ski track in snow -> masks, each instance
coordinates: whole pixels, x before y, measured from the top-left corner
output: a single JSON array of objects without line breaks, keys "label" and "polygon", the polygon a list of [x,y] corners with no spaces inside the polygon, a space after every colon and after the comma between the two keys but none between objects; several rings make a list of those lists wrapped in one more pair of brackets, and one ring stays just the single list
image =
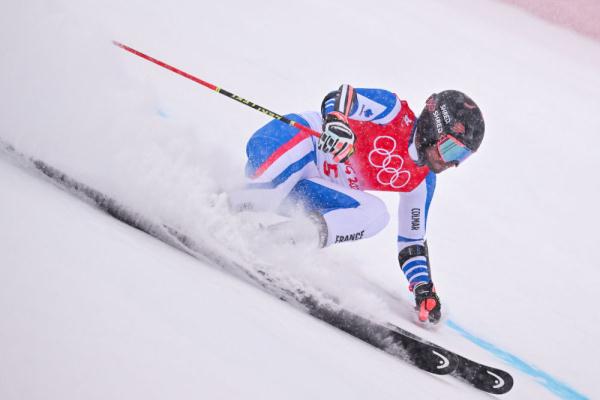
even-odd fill
[{"label": "ski track in snow", "polygon": [[[268,0],[250,4],[233,1],[209,4],[134,1],[100,9],[90,2],[8,2],[9,12],[0,17],[0,49],[4,52],[0,75],[0,136],[26,152],[44,160],[143,213],[171,223],[244,259],[255,259],[289,270],[293,279],[311,281],[341,299],[344,305],[386,320],[492,365],[501,360],[514,368],[515,388],[504,398],[597,397],[594,372],[580,367],[582,361],[600,357],[594,342],[600,335],[600,314],[588,309],[585,321],[571,310],[575,293],[582,305],[595,303],[591,288],[599,285],[597,236],[599,186],[593,172],[600,167],[594,144],[598,130],[600,46],[500,3],[458,0],[450,7],[440,0],[416,5],[384,1],[372,9],[355,0],[337,4],[305,0],[274,8]],[[395,88],[416,110],[431,91],[455,86],[473,95],[484,109],[488,133],[480,153],[459,170],[440,177],[427,232],[432,250],[433,275],[447,313],[446,325],[428,331],[410,322],[412,302],[395,261],[394,223],[374,239],[317,253],[306,248],[298,258],[293,248],[276,246],[257,230],[256,220],[228,214],[224,192],[242,182],[244,139],[265,121],[265,117],[113,47],[110,40],[120,40],[281,113],[317,109],[324,94],[344,81],[359,87]],[[323,44],[323,27],[339,17],[354,22],[353,40],[339,44],[336,55],[338,68],[323,64],[332,57]],[[21,221],[3,214],[9,229],[26,230]],[[392,212],[397,205],[394,194],[381,195]],[[447,384],[432,384],[431,395],[441,397]],[[20,205],[8,201],[3,207],[18,214]],[[361,383],[361,370],[343,369]],[[419,375],[414,381],[428,386],[431,378]],[[539,390],[526,375],[531,376],[550,391]],[[45,248],[46,261],[61,257]],[[326,371],[338,383],[345,374]],[[0,308],[18,300],[2,298]],[[476,332],[465,331],[462,326],[477,326]],[[268,308],[275,320],[281,311]],[[263,320],[263,329],[278,330]],[[250,343],[261,347],[259,334]],[[10,265],[26,267],[11,257]],[[450,391],[459,399],[460,389]]]}]

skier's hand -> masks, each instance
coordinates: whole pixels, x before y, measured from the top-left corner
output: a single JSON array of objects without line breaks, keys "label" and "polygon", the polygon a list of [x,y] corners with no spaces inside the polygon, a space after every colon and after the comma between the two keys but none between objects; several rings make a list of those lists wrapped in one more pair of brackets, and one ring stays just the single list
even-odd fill
[{"label": "skier's hand", "polygon": [[342,163],[349,159],[354,152],[354,145],[357,138],[349,126],[345,115],[338,112],[334,112],[327,115],[323,127],[323,132],[319,140],[318,149],[324,152],[334,154],[334,162],[340,162]]}]

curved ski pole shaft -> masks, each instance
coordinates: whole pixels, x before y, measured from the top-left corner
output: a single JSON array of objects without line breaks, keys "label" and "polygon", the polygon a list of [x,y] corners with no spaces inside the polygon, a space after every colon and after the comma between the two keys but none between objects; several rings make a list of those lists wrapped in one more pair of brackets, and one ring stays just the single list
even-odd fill
[{"label": "curved ski pole shaft", "polygon": [[197,83],[210,89],[229,98],[239,102],[249,107],[291,126],[295,127],[307,133],[316,137],[320,137],[320,133],[287,118],[270,110],[230,92],[222,88],[216,86],[197,77],[143,53],[117,41],[113,41],[113,44],[118,47],[133,54],[173,72]]}]

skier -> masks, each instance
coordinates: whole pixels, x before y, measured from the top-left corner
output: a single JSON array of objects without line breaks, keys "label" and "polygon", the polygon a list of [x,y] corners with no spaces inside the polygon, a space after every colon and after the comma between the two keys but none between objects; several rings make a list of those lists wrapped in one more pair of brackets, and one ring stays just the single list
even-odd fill
[{"label": "skier", "polygon": [[383,229],[390,220],[384,202],[364,190],[399,192],[398,221],[398,261],[414,295],[419,321],[437,323],[441,317],[441,304],[431,277],[427,243],[425,237],[428,212],[434,191],[437,174],[464,161],[480,147],[484,133],[484,121],[478,106],[461,91],[448,90],[430,95],[418,119],[406,102],[390,91],[378,89],[362,89],[345,84],[326,95],[318,112],[291,114],[285,117],[323,133],[318,139],[299,129],[274,120],[257,130],[247,144],[247,187],[231,197],[232,204],[239,209],[266,210],[283,210],[291,204],[301,204],[315,223],[315,235],[322,247],[371,237]]}]

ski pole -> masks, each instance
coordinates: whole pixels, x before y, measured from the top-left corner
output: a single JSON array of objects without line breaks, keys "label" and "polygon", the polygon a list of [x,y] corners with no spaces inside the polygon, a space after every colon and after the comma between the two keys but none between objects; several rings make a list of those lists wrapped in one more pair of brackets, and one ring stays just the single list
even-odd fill
[{"label": "ski pole", "polygon": [[301,130],[308,134],[318,137],[320,137],[320,133],[274,112],[259,105],[243,98],[224,89],[216,86],[212,84],[161,61],[117,41],[113,41],[114,45],[142,58],[182,76],[210,89],[229,98],[239,102],[284,123]]}]

